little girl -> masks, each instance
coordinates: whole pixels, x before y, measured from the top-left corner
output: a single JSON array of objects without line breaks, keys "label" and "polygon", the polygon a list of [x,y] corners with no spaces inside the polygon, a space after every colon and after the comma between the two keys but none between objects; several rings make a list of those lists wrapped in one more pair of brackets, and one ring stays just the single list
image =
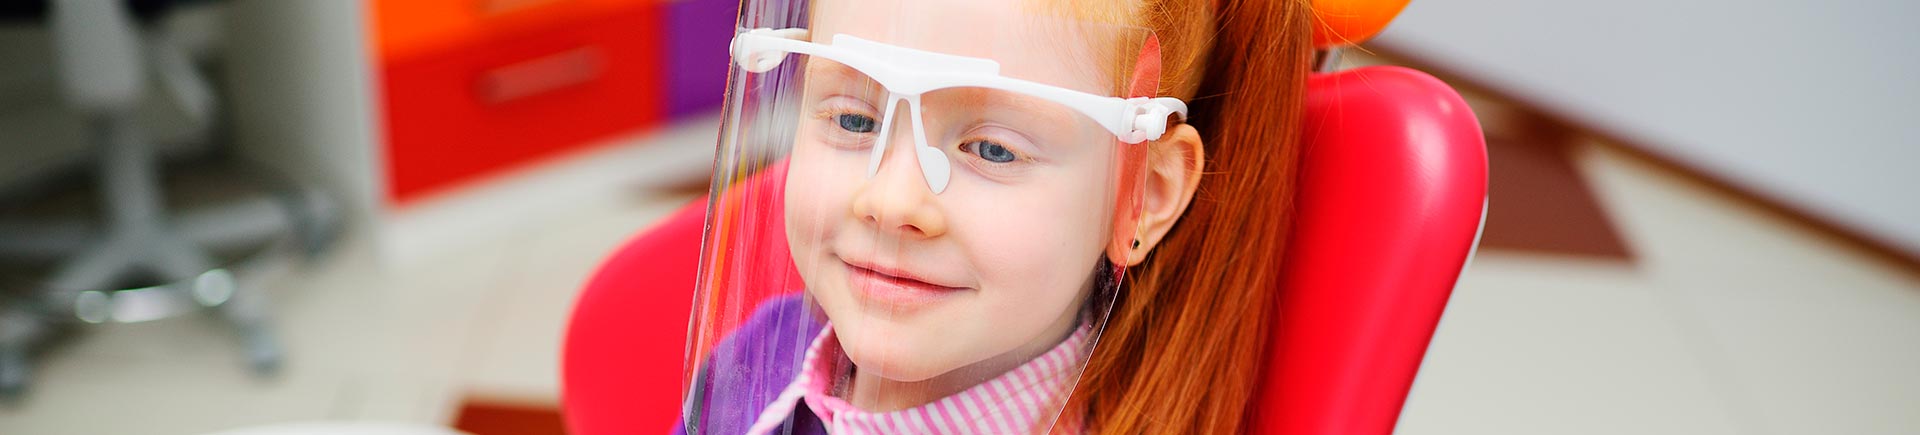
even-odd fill
[{"label": "little girl", "polygon": [[[733,71],[704,257],[682,433],[1238,433],[1256,375],[1291,195],[1302,87],[1310,55],[1304,5],[1296,1],[1112,0],[751,0],[742,5],[741,32],[732,43]],[[777,215],[798,280],[721,267],[730,258],[770,249],[733,222]],[[777,195],[754,195],[768,176],[785,185]]]}]

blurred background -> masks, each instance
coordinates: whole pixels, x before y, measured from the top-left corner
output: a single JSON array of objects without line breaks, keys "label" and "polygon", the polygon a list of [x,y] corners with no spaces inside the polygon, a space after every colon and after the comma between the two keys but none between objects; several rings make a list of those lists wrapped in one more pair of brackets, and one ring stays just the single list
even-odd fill
[{"label": "blurred background", "polygon": [[[562,433],[558,399],[560,343],[573,299],[602,258],[653,222],[706,193],[736,2],[709,0],[23,0],[0,7],[0,434],[206,434],[296,422],[439,428],[483,435]],[[1893,1],[1824,2],[1455,0],[1414,2],[1379,38],[1338,58],[1337,67],[1402,64],[1435,74],[1466,94],[1487,130],[1492,194],[1481,248],[1453,296],[1401,420],[1399,433],[1920,434],[1920,159],[1920,33],[1903,21],[1920,15],[1920,3]]]}]

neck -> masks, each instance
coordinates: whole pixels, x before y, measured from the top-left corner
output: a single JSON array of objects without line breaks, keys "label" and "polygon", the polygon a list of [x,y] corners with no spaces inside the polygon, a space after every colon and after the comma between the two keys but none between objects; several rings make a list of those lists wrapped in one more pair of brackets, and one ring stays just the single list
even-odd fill
[{"label": "neck", "polygon": [[889,379],[869,372],[855,369],[845,397],[856,408],[869,412],[893,412],[927,404],[984,383],[1036,358],[1058,345],[1076,328],[1079,317],[1077,312],[1069,312],[1049,325],[1047,329],[1033,340],[1009,352],[921,381],[901,381]]}]

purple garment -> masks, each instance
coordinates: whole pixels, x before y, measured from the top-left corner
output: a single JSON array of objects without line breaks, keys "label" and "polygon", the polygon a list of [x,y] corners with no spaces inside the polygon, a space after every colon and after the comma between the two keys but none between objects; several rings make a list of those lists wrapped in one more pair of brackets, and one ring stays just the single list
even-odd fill
[{"label": "purple garment", "polygon": [[[753,316],[714,350],[697,377],[698,382],[683,406],[682,419],[672,432],[677,435],[736,435],[746,433],[759,416],[798,375],[808,346],[824,326],[807,307],[799,293],[770,299],[762,303]],[[826,435],[824,426],[802,402],[789,420],[786,434]]]}]

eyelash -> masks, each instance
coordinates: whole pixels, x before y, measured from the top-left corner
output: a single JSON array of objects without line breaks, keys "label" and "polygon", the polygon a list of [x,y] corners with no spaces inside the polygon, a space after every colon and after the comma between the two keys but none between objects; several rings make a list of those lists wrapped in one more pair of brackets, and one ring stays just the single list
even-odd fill
[{"label": "eyelash", "polygon": [[836,121],[836,118],[843,115],[858,115],[871,119],[874,117],[868,114],[863,111],[838,108],[827,108],[816,111],[814,118],[825,121]]},{"label": "eyelash", "polygon": [[[1032,161],[1030,157],[1008,145],[1003,141],[977,135],[968,137],[957,144],[956,149],[968,156],[970,160],[995,168],[982,168],[985,169],[1004,169],[1010,166]],[[823,122],[826,128],[831,129],[830,134],[847,135],[857,135],[863,138],[878,132],[880,120],[860,110],[843,108],[827,108],[816,112],[815,118]],[[1005,162],[997,162],[981,157],[975,143],[992,143],[1013,155],[1013,159]],[[869,132],[857,132],[842,128],[839,117],[846,115],[855,115],[867,118],[872,124]]]},{"label": "eyelash", "polygon": [[[879,121],[864,111],[845,107],[827,107],[816,112],[813,117],[819,121],[824,129],[823,138],[830,144],[837,147],[857,149],[869,144],[873,136],[879,129]],[[846,115],[856,115],[868,118],[872,123],[871,132],[858,132],[847,130],[840,125],[840,117]]]},{"label": "eyelash", "polygon": [[[1020,152],[1016,151],[999,141],[982,137],[973,137],[960,142],[958,149],[967,155],[986,164],[1000,166],[1017,164],[1023,162],[1030,161],[1030,158]],[[977,143],[988,143],[1000,148],[1014,157],[1011,160],[1004,162],[993,161],[979,155],[981,151],[972,145]]]}]

